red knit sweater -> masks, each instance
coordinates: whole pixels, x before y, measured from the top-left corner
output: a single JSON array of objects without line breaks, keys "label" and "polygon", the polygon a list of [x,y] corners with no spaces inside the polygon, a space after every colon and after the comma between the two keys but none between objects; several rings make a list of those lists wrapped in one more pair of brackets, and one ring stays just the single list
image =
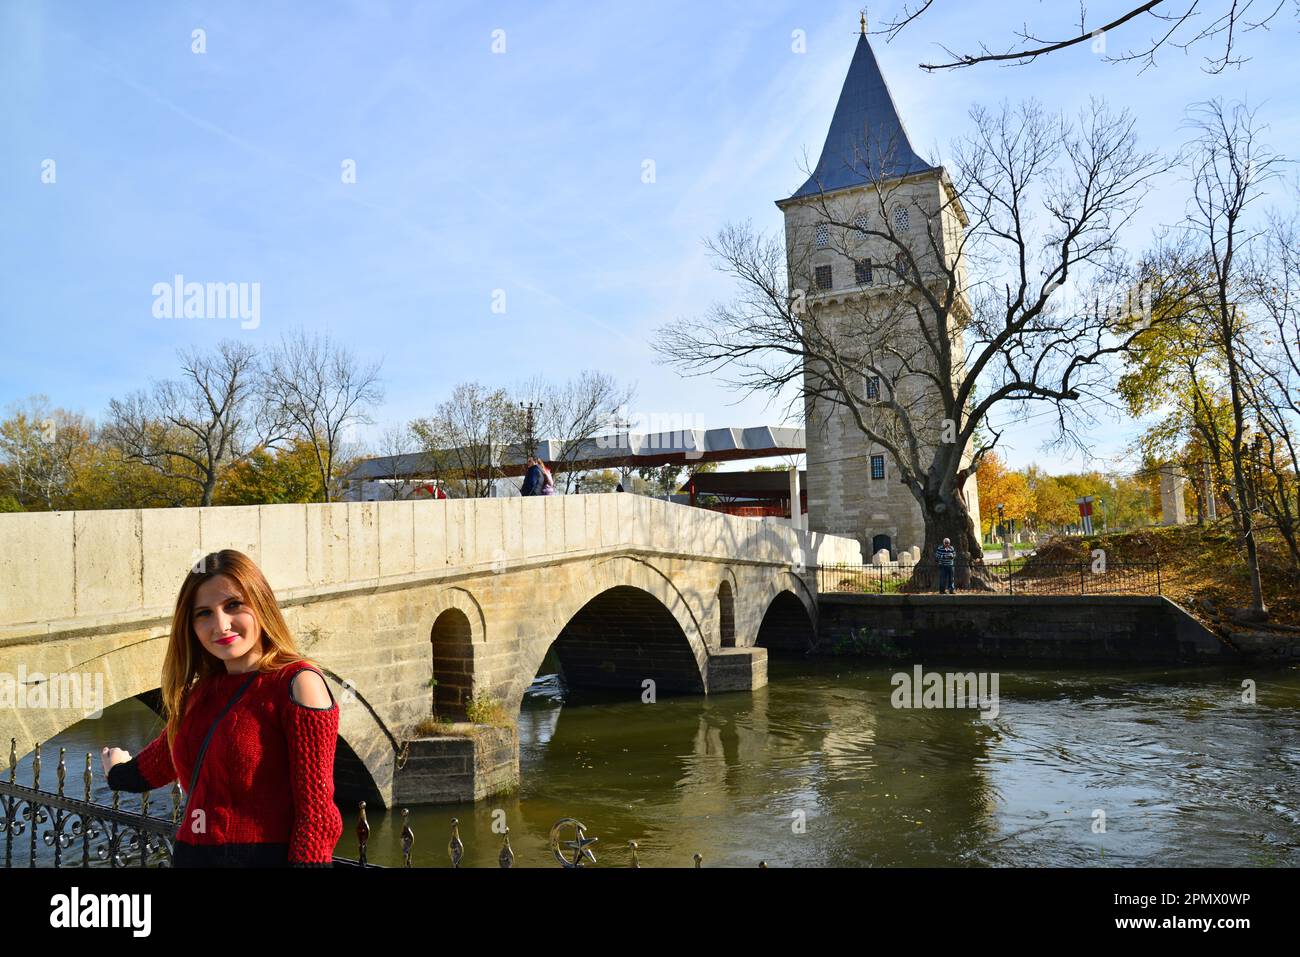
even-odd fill
[{"label": "red knit sweater", "polygon": [[[206,755],[176,840],[193,845],[250,844],[287,844],[289,863],[329,863],[342,831],[342,816],[333,801],[333,764],[340,715],[336,701],[327,709],[310,708],[291,699],[291,679],[310,664],[301,660],[273,672],[261,672],[217,727]],[[178,780],[187,788],[204,736],[233,693],[250,677],[247,673],[205,677],[193,688],[172,751],[168,751],[165,731],[132,759],[141,780],[155,790]],[[134,778],[124,767],[123,781]]]}]

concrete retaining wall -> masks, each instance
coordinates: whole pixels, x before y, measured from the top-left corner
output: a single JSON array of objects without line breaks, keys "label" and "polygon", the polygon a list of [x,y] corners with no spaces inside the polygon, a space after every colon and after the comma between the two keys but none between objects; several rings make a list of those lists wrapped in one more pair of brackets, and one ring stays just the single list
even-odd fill
[{"label": "concrete retaining wall", "polygon": [[1164,597],[1102,596],[1053,597],[1037,596],[985,596],[821,595],[819,602],[818,654],[851,653],[883,657],[975,657],[1082,662],[1201,662],[1236,659],[1238,655],[1178,606]]}]

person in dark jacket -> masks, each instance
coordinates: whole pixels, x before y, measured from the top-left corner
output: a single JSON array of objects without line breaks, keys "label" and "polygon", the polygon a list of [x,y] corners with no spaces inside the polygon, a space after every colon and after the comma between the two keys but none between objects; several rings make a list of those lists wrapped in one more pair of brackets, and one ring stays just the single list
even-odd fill
[{"label": "person in dark jacket", "polygon": [[949,538],[944,538],[942,544],[935,550],[935,557],[939,572],[939,589],[941,594],[948,593],[955,594],[954,576],[955,556],[955,550]]},{"label": "person in dark jacket", "polygon": [[520,493],[523,496],[533,496],[542,494],[544,476],[539,461],[534,457],[530,456],[527,461],[528,466]]}]

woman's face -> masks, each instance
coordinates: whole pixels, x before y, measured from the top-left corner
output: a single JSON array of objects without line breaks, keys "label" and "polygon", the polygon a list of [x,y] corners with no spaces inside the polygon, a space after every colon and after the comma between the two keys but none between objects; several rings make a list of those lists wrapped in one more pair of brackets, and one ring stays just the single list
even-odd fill
[{"label": "woman's face", "polygon": [[223,662],[228,662],[243,658],[260,649],[261,630],[251,608],[244,601],[245,597],[234,580],[224,575],[218,575],[204,582],[195,592],[191,615],[193,629],[201,644],[209,653]]}]

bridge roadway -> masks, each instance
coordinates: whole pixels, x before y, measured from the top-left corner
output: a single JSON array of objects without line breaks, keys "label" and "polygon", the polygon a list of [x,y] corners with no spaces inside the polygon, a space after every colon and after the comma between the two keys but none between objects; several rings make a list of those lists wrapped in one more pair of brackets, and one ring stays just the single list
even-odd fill
[{"label": "bridge roadway", "polygon": [[[13,691],[20,674],[27,676],[14,705],[0,708],[0,744],[15,737],[20,755],[86,717],[95,703],[105,708],[132,697],[154,703],[175,598],[186,570],[208,552],[235,547],[260,563],[304,652],[323,667],[341,711],[336,783],[340,798],[364,797],[387,806],[479,799],[518,783],[518,746],[513,726],[525,691],[553,646],[570,685],[644,692],[648,678],[658,694],[748,691],[766,684],[766,647],[811,642],[817,618],[816,564],[861,560],[857,542],[752,519],[734,517],[628,494],[552,497],[0,514],[0,679]],[[455,735],[421,735],[414,729],[432,713],[462,723],[473,696],[502,705],[499,726],[457,724]],[[32,693],[41,678],[64,695]],[[85,700],[75,701],[68,688],[83,688]],[[147,742],[122,742],[133,751]]]}]

